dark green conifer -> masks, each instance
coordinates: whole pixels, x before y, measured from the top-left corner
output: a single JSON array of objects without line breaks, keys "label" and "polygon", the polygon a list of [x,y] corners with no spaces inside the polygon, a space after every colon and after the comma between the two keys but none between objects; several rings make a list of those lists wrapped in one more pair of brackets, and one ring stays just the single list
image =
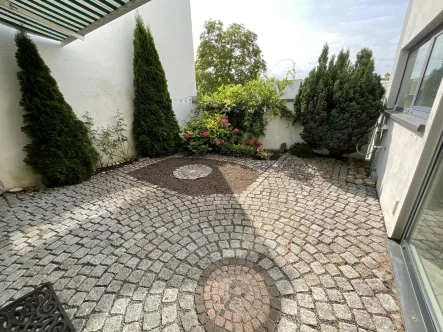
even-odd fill
[{"label": "dark green conifer", "polygon": [[133,133],[136,149],[141,156],[158,156],[167,155],[176,152],[180,141],[179,133],[180,129],[174,113],[165,75],[158,53],[155,46],[153,37],[148,27],[145,27],[141,17],[137,16],[133,42],[134,46],[134,58],[133,62],[134,74],[134,88],[135,92],[134,105],[134,112]]},{"label": "dark green conifer", "polygon": [[384,94],[384,89],[381,84],[381,77],[374,72],[374,61],[371,50],[364,48],[358,54],[355,64],[351,64],[349,51],[341,51],[337,57],[333,56],[329,59],[328,54],[328,48],[326,44],[319,58],[319,65],[313,69],[303,83],[298,92],[294,102],[295,120],[302,125],[301,138],[313,148],[317,149],[326,148],[333,157],[340,158],[347,153],[355,152],[355,145],[368,134],[383,110],[382,98]]},{"label": "dark green conifer", "polygon": [[24,125],[22,129],[30,139],[30,143],[23,149],[28,153],[24,161],[41,175],[45,185],[52,187],[79,183],[90,178],[93,174],[98,160],[98,154],[93,147],[86,126],[78,119],[70,106],[65,100],[55,80],[51,75],[48,67],[40,56],[35,44],[24,31],[17,31],[15,38],[17,48],[16,57],[19,68],[18,77],[21,87],[22,97],[20,103],[24,110]]}]

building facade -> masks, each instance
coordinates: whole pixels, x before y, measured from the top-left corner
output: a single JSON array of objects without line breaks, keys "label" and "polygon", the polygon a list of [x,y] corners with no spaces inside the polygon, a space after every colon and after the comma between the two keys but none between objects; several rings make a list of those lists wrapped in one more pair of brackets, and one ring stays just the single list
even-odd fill
[{"label": "building facade", "polygon": [[377,189],[386,224],[393,265],[406,325],[407,331],[441,331],[443,326],[443,167],[442,155],[443,99],[443,0],[410,0],[399,42],[387,93],[387,110],[380,120],[378,127],[375,157],[373,165],[375,173],[378,178]]}]

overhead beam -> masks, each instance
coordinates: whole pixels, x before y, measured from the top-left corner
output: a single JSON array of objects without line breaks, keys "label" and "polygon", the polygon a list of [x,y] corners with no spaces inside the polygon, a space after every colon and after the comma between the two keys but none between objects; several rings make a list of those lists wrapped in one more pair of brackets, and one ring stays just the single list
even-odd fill
[{"label": "overhead beam", "polygon": [[[152,0],[131,0],[124,5],[115,10],[94,22],[82,29],[77,32],[81,34],[85,35],[97,29],[127,13],[148,2]],[[72,37],[69,37],[62,42],[62,47],[74,41],[76,39]]]},{"label": "overhead beam", "polygon": [[27,17],[35,21],[52,29],[70,36],[68,39],[72,38],[74,40],[76,39],[85,40],[85,37],[82,35],[60,26],[54,23],[23,8],[18,6],[11,1],[5,0],[0,0],[0,7],[3,7],[12,11],[15,11],[26,17]]}]

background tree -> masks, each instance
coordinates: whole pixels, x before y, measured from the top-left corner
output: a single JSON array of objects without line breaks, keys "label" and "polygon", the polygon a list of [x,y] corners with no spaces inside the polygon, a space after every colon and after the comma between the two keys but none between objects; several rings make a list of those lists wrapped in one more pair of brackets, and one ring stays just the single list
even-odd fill
[{"label": "background tree", "polygon": [[385,74],[382,79],[383,80],[389,81],[390,79],[391,74],[389,73],[385,73]]},{"label": "background tree", "polygon": [[156,49],[153,37],[150,31],[149,27],[145,27],[142,18],[137,15],[133,41],[134,47],[134,57],[133,61],[134,75],[134,88],[135,92],[134,105],[134,111],[133,134],[135,141],[135,147],[139,154],[143,156],[158,156],[170,154],[176,151],[180,140],[179,133],[180,129],[174,113],[165,75],[158,53]]},{"label": "background tree", "polygon": [[295,119],[303,126],[301,136],[311,147],[318,149],[327,148],[331,155],[337,158],[341,158],[343,154],[355,152],[355,145],[368,134],[383,110],[382,98],[384,93],[380,76],[374,73],[374,62],[371,50],[364,48],[358,54],[355,64],[351,64],[349,51],[342,51],[336,56],[328,57],[329,50],[326,44],[319,58],[319,65],[313,69],[303,83],[298,92],[294,103]]},{"label": "background tree", "polygon": [[92,145],[86,126],[77,118],[69,104],[65,101],[54,78],[50,75],[50,70],[39,55],[36,45],[24,31],[18,31],[15,37],[15,41],[17,48],[16,57],[18,65],[21,69],[18,73],[18,77],[21,87],[22,96],[20,104],[24,109],[24,121],[23,132],[27,134],[31,141],[24,149],[28,153],[25,162],[41,175],[45,185],[52,187],[79,183],[91,177],[98,161],[98,155]]},{"label": "background tree", "polygon": [[196,77],[199,94],[204,94],[214,92],[221,86],[225,84],[244,84],[250,81],[258,78],[260,74],[266,70],[266,64],[262,56],[261,50],[257,44],[257,35],[240,24],[233,23],[224,31],[222,21],[209,20],[205,23],[203,32],[200,37],[200,44],[197,52],[196,69]]}]

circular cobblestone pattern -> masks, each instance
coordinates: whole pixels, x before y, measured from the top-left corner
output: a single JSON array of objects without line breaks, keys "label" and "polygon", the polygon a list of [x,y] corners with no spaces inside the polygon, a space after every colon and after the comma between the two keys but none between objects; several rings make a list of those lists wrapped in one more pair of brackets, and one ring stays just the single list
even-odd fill
[{"label": "circular cobblestone pattern", "polygon": [[202,275],[198,283],[195,298],[199,319],[207,331],[274,331],[281,316],[277,309],[281,307],[280,294],[272,279],[266,271],[248,262],[241,264],[235,259],[227,261],[221,261],[209,267]]},{"label": "circular cobblestone pattern", "polygon": [[175,170],[174,169],[173,175],[177,178],[185,180],[194,180],[200,178],[205,177],[211,174],[213,169],[205,165],[199,164],[193,164],[191,165],[187,165],[180,167]]}]

